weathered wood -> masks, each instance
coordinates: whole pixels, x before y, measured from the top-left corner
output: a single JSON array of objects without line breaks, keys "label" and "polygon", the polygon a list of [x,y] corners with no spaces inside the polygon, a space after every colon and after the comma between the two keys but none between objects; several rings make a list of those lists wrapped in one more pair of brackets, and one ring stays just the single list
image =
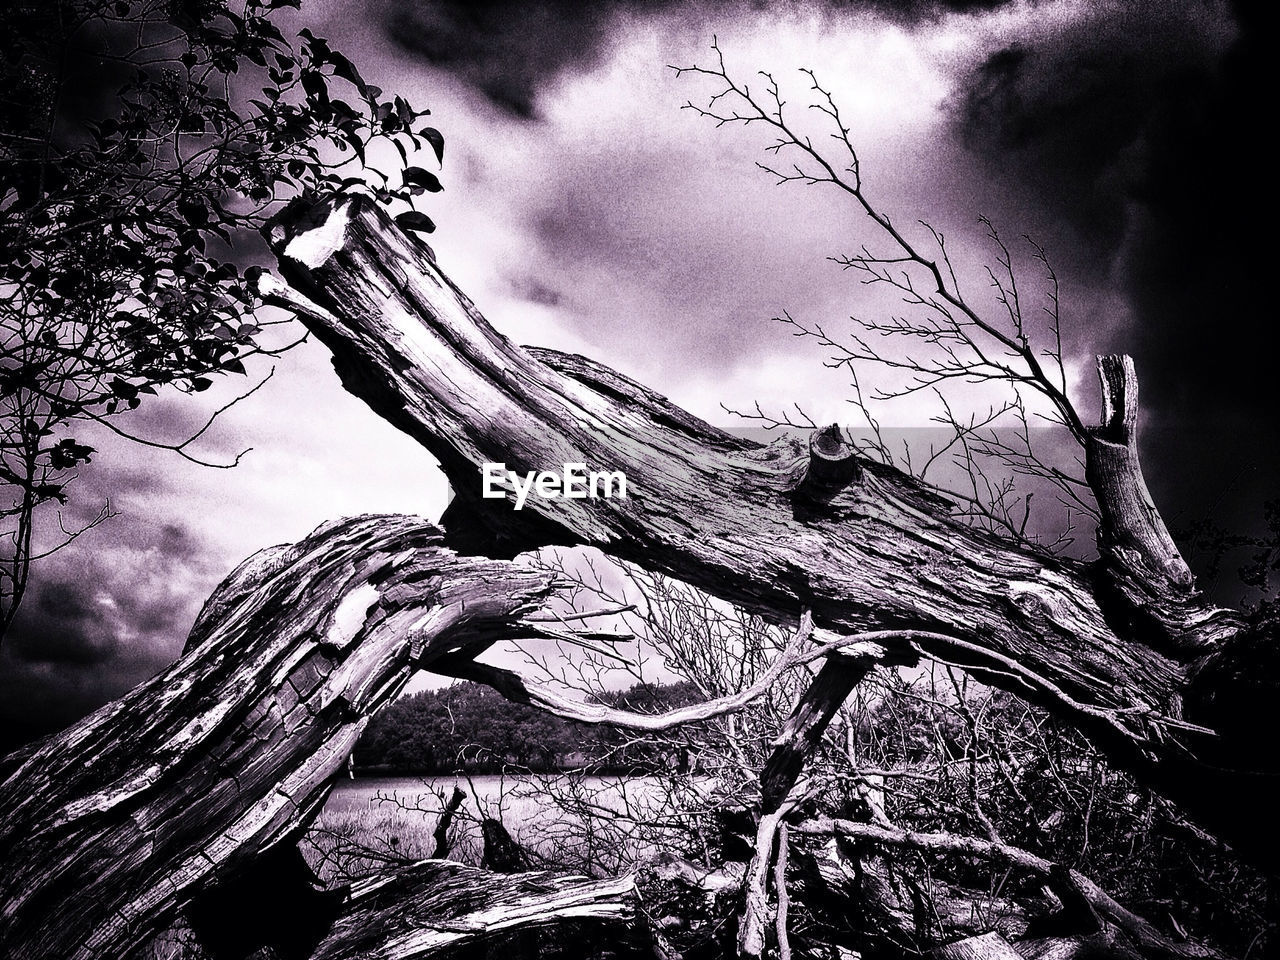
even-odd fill
[{"label": "weathered wood", "polygon": [[[755,845],[745,878],[743,915],[739,935],[739,955],[747,960],[757,960],[765,954],[767,921],[773,908],[778,949],[782,953],[786,927],[785,905],[787,894],[785,886],[786,830],[785,817],[795,813],[802,771],[821,741],[833,716],[875,664],[874,659],[834,656],[827,659],[801,695],[776,739],[760,776],[761,807]],[[771,866],[775,877],[773,902],[768,895],[768,879]]]},{"label": "weathered wood", "polygon": [[1124,940],[1105,931],[1082,937],[1056,937],[1022,940],[1017,943],[1017,953],[1024,960],[1140,960],[1140,955],[1126,945]]},{"label": "weathered wood", "polygon": [[545,636],[546,623],[529,618],[559,586],[551,573],[496,561],[458,556],[444,547],[439,529],[413,517],[366,517],[327,525],[294,546],[264,552],[240,567],[212,597],[193,631],[194,645],[171,668],[24,755],[0,786],[0,842],[5,868],[0,874],[0,942],[12,957],[119,958],[127,956],[201,891],[238,874],[256,858],[297,838],[321,805],[372,711],[396,693],[415,670],[448,653],[477,653],[501,638]]},{"label": "weathered wood", "polygon": [[964,939],[935,949],[932,955],[938,960],[1022,960],[1021,956],[997,933],[990,932]]},{"label": "weathered wood", "polygon": [[777,905],[775,916],[775,937],[778,947],[779,960],[792,960],[792,953],[789,936],[790,898],[787,886],[787,876],[789,856],[789,833],[785,822],[778,826],[778,851],[775,859],[774,876],[774,886]]},{"label": "weathered wood", "polygon": [[827,659],[800,698],[775,742],[760,776],[762,805],[765,811],[777,811],[796,784],[806,761],[818,746],[832,718],[854,689],[871,670],[875,663],[867,660],[837,656]]},{"label": "weathered wood", "polygon": [[[1269,870],[1280,864],[1280,824],[1266,812],[1278,796],[1280,752],[1247,749],[1237,729],[1206,730],[1196,721],[1214,690],[1199,690],[1184,702],[1193,673],[1207,686],[1230,670],[1205,671],[1192,655],[1220,659],[1247,627],[1232,612],[1216,610],[1183,585],[1174,565],[1164,569],[1177,597],[1142,578],[1165,547],[1153,522],[1149,555],[1132,567],[1135,585],[1116,588],[1115,565],[1091,568],[979,531],[953,516],[945,496],[889,467],[860,461],[860,475],[822,503],[794,496],[794,477],[811,452],[785,439],[767,446],[736,438],[705,424],[630,380],[583,358],[515,346],[491,328],[418,242],[402,233],[376,204],[343,198],[292,211],[269,230],[269,240],[293,289],[267,292],[299,310],[310,328],[334,351],[336,367],[346,387],[435,453],[457,494],[445,521],[469,520],[455,535],[460,547],[499,555],[546,544],[588,544],[679,578],[777,620],[794,620],[807,607],[819,626],[845,633],[888,626],[929,630],[929,638],[899,640],[897,653],[932,657],[1041,704],[1073,722],[1113,759],[1188,808],[1206,827]],[[510,502],[480,498],[480,464],[504,461],[514,471],[557,469],[567,462],[626,472],[630,496],[625,499],[532,499],[517,513]],[[1142,502],[1139,472],[1126,468],[1094,488],[1112,511],[1102,535],[1117,543],[1140,528],[1126,502]],[[1280,675],[1250,671],[1272,694],[1251,699],[1274,721]],[[1144,604],[1175,603],[1178,610],[1146,616],[1142,629],[1134,628]],[[1103,428],[1092,448],[1111,452],[1117,441]],[[1263,646],[1252,646],[1250,663],[1266,664]],[[1129,410],[1133,402],[1114,396],[1118,409]]]},{"label": "weathered wood", "polygon": [[[1076,882],[1065,875],[1047,880],[1040,895],[1017,885],[1001,896],[988,887],[969,888],[947,881],[935,873],[916,877],[889,853],[892,846],[906,846],[937,853],[929,838],[939,838],[971,851],[970,839],[942,834],[917,834],[899,830],[880,830],[865,824],[868,833],[837,835],[837,841],[820,852],[800,854],[800,868],[793,880],[797,901],[809,914],[809,922],[820,924],[828,941],[852,948],[864,956],[944,955],[950,946],[961,952],[971,949],[1002,949],[983,935],[994,934],[1022,960],[1084,960],[1172,960],[1213,955],[1192,945],[1172,942],[1152,932],[1135,940],[1130,932],[1088,907],[1083,913],[1063,902],[1073,897],[1090,899],[1101,891],[1074,892]],[[813,835],[817,823],[800,824],[799,833]],[[904,842],[881,846],[882,837],[893,834]],[[1103,895],[1111,910],[1124,911]],[[1018,858],[1032,856],[1016,850],[1010,853]],[[853,842],[852,835],[873,843]],[[950,938],[969,941],[958,946]],[[988,843],[975,841],[979,849]]]},{"label": "weathered wood", "polygon": [[771,917],[776,916],[776,899],[770,900],[768,886],[777,854],[777,843],[783,815],[782,811],[767,811],[759,819],[755,848],[743,882],[743,906],[738,938],[738,954],[745,960],[760,960],[766,949]]},{"label": "weathered wood", "polygon": [[1102,521],[1098,533],[1099,565],[1104,575],[1098,579],[1101,595],[1112,617],[1157,646],[1163,642],[1182,655],[1212,646],[1222,636],[1221,627],[1230,621],[1230,615],[1207,604],[1195,592],[1193,575],[1173,540],[1147,488],[1138,453],[1138,382],[1132,358],[1115,355],[1099,357],[1098,368],[1103,405],[1102,424],[1090,431],[1085,446],[1086,477],[1098,503]]},{"label": "weathered wood", "polygon": [[812,432],[809,447],[809,461],[803,468],[803,474],[793,488],[793,497],[817,504],[827,502],[847,486],[858,479],[861,473],[855,448],[848,442],[837,424],[832,424]]},{"label": "weathered wood", "polygon": [[600,880],[538,872],[497,874],[449,861],[428,860],[393,873],[362,880],[338,891],[344,897],[340,915],[310,956],[312,960],[413,960],[461,956],[562,957],[629,957],[637,954],[643,941],[636,928],[636,888],[633,876]]},{"label": "weathered wood", "polygon": [[774,883],[779,895],[774,921],[775,929],[784,903],[794,919],[788,930],[796,956],[833,956],[843,949],[855,951],[854,955],[881,957],[920,956],[939,945],[939,937],[970,937],[989,931],[993,922],[1006,941],[1026,934],[1033,915],[1044,915],[1054,909],[1054,898],[1019,891],[1016,901],[987,887],[971,889],[949,882],[934,874],[921,877],[888,852],[839,838],[833,843],[797,842],[794,827],[778,827],[791,833],[786,887],[777,886],[781,856],[774,860]]},{"label": "weathered wood", "polygon": [[651,861],[640,866],[636,872],[638,899],[653,957],[657,960],[707,960],[733,956],[743,882],[742,863],[727,863],[714,870],[699,867],[667,852],[659,852]]}]

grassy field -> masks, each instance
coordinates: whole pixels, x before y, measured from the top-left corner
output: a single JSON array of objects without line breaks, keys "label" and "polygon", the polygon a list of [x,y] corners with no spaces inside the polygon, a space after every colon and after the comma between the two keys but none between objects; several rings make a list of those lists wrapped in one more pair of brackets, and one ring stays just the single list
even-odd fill
[{"label": "grassy field", "polygon": [[[339,782],[300,848],[313,868],[325,883],[337,884],[371,872],[389,869],[405,862],[432,857],[436,844],[434,833],[442,808],[456,786],[467,794],[450,829],[448,858],[479,865],[483,853],[479,823],[484,816],[501,820],[515,839],[536,856],[546,857],[545,865],[601,874],[616,874],[648,849],[644,838],[632,835],[631,818],[643,813],[656,792],[643,778],[622,779],[591,777],[556,781],[556,791],[574,797],[601,817],[587,824],[548,799],[541,778],[480,776],[472,778],[374,778]],[[153,942],[147,960],[203,960],[204,956],[187,931],[176,928]]]},{"label": "grassy field", "polygon": [[456,785],[469,795],[455,818],[449,837],[451,858],[478,864],[481,854],[479,817],[496,814],[501,804],[502,819],[514,833],[518,825],[537,818],[540,810],[533,798],[509,796],[512,785],[498,777],[477,777],[471,782],[449,778],[380,778],[339,783],[309,834],[303,849],[313,868],[326,881],[338,880],[404,861],[432,857],[436,844],[434,833],[446,801]]},{"label": "grassy field", "polygon": [[480,820],[488,816],[501,821],[515,840],[535,854],[595,872],[614,872],[643,851],[641,842],[627,842],[628,820],[653,792],[642,779],[585,778],[574,783],[574,796],[601,812],[616,811],[618,820],[584,829],[584,822],[548,799],[539,778],[483,776],[471,778],[391,778],[365,779],[341,783],[335,788],[303,847],[312,868],[326,881],[340,880],[398,863],[432,856],[436,844],[434,833],[443,807],[456,786],[467,794],[449,831],[450,858],[478,865],[481,859]]}]

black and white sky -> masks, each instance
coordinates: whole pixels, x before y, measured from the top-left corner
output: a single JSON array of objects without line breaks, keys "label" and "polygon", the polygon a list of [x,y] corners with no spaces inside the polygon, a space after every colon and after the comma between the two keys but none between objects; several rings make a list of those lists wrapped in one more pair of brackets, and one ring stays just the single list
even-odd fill
[{"label": "black and white sky", "polygon": [[[641,380],[714,423],[731,423],[719,406],[800,404],[819,419],[853,421],[843,378],[822,371],[821,355],[769,320],[783,310],[835,330],[852,313],[884,306],[825,258],[860,246],[866,226],[838,196],[813,188],[777,187],[753,165],[766,141],[752,130],[718,129],[679,107],[710,88],[667,67],[710,62],[713,35],[739,75],[769,69],[797,100],[807,86],[797,68],[813,67],[841,104],[860,153],[867,189],[894,221],[935,223],[976,271],[982,261],[980,214],[1012,238],[1027,233],[1044,245],[1062,279],[1068,374],[1084,409],[1094,408],[1091,355],[1116,349],[1135,354],[1142,383],[1144,452],[1152,492],[1174,526],[1211,516],[1230,529],[1251,529],[1275,489],[1280,448],[1273,383],[1277,338],[1265,280],[1274,269],[1265,237],[1274,165],[1261,144],[1272,115],[1256,3],[1203,0],[955,0],[755,0],[498,0],[306,0],[297,19],[356,59],[368,79],[428,106],[447,140],[442,193],[430,203],[439,260],[499,329],[518,340],[583,353]],[[81,476],[74,513],[90,515],[108,495],[120,515],[44,563],[0,664],[0,719],[11,742],[66,723],[172,662],[205,595],[238,561],[260,547],[300,537],[325,519],[365,511],[404,511],[438,517],[446,487],[431,458],[341,390],[321,346],[309,343],[280,359],[273,380],[226,416],[201,453],[224,458],[253,447],[236,470],[202,469],[167,454],[87,434],[102,452]],[[157,401],[135,426],[156,436],[178,437],[205,412],[184,397]],[[924,425],[934,411],[921,399],[883,414],[894,426]]]}]

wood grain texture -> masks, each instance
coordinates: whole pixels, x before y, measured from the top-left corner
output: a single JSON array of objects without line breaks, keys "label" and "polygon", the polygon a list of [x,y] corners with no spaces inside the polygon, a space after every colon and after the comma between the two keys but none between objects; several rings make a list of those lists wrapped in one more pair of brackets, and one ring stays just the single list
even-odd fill
[{"label": "wood grain texture", "polygon": [[635,941],[636,889],[632,876],[597,880],[538,871],[515,874],[493,873],[449,861],[429,860],[392,873],[359,881],[340,891],[345,903],[329,934],[316,946],[311,960],[425,960],[436,957],[495,956],[504,951],[510,956],[579,957],[592,945],[601,948],[601,957],[630,956]]},{"label": "wood grain texture", "polygon": [[1102,423],[1091,430],[1085,445],[1086,478],[1095,495],[1102,518],[1098,536],[1099,569],[1106,574],[1097,581],[1113,618],[1123,621],[1130,633],[1140,633],[1156,645],[1162,644],[1183,657],[1195,651],[1208,649],[1225,636],[1224,628],[1239,629],[1242,621],[1203,602],[1195,590],[1193,576],[1152,499],[1143,474],[1138,449],[1138,380],[1132,359],[1127,356],[1100,356],[1098,369],[1103,406]]},{"label": "wood grain texture", "polygon": [[975,937],[967,938],[933,950],[933,957],[937,960],[1022,960],[1021,956],[997,933],[989,932]]}]

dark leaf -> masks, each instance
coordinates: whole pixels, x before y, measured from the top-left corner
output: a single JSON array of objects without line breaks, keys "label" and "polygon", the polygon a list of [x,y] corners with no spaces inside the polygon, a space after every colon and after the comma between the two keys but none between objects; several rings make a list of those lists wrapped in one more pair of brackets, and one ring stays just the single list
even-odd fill
[{"label": "dark leaf", "polygon": [[180,200],[177,204],[178,213],[190,224],[197,227],[205,225],[209,219],[209,209],[199,200]]},{"label": "dark leaf", "polygon": [[309,98],[319,104],[328,104],[328,98],[327,85],[322,75],[314,69],[308,69],[303,71],[301,78],[302,85]]},{"label": "dark leaf", "polygon": [[435,231],[435,224],[427,215],[417,211],[410,211],[399,214],[394,218],[396,223],[404,229],[419,231],[429,233]]},{"label": "dark leaf", "polygon": [[419,134],[430,143],[439,163],[443,163],[444,139],[440,131],[432,127],[425,127]]},{"label": "dark leaf", "polygon": [[431,192],[438,192],[444,189],[436,175],[422,168],[410,166],[403,171],[403,180],[406,186],[420,186]]},{"label": "dark leaf", "polygon": [[349,59],[337,52],[329,52],[328,62],[332,64],[336,75],[356,86],[362,93],[367,89],[363,79],[354,65]]}]

